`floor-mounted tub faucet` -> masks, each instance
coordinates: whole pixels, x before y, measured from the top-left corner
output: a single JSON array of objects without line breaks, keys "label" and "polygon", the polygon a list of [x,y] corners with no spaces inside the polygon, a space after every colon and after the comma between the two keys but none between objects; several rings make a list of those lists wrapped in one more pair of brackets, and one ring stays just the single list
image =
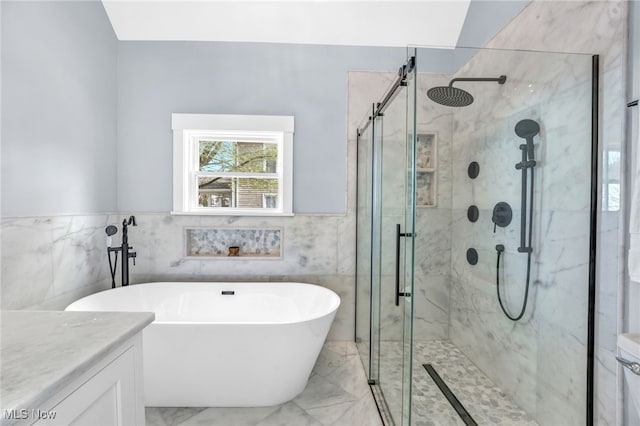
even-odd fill
[{"label": "floor-mounted tub faucet", "polygon": [[[117,227],[113,225],[107,226],[106,231],[108,238],[108,256],[112,282],[112,288],[115,288],[115,275],[118,261],[118,252],[122,253],[121,268],[121,286],[129,286],[129,259],[133,259],[133,263],[135,266],[135,259],[138,253],[131,251],[134,248],[128,244],[128,226],[137,226],[136,221],[134,216],[130,216],[129,219],[124,219],[122,223],[122,242],[120,247],[110,247],[110,242],[111,236],[117,234]],[[112,258],[111,253],[115,253],[115,261],[112,262]]]}]

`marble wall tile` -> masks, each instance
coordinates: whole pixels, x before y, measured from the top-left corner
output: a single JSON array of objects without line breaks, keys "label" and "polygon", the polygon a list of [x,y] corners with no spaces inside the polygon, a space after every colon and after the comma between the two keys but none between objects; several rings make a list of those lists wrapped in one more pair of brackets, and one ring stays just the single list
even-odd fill
[{"label": "marble wall tile", "polygon": [[[452,239],[451,338],[493,380],[504,388],[517,393],[517,402],[542,424],[571,424],[583,422],[586,354],[586,328],[588,289],[590,173],[590,82],[591,62],[589,57],[525,52],[480,51],[458,72],[458,76],[507,74],[507,83],[502,87],[488,84],[472,86],[475,103],[454,114]],[[535,142],[537,164],[534,185],[534,228],[530,291],[527,312],[520,322],[514,324],[501,314],[496,295],[496,244],[505,244],[500,274],[504,302],[513,316],[521,307],[526,284],[527,256],[516,251],[519,245],[521,173],[513,166],[522,159],[518,145],[526,142],[514,133],[515,124],[523,119],[535,119],[542,129]],[[499,201],[509,202],[513,209],[513,220],[508,227],[495,229],[490,219],[493,207]],[[480,219],[472,225],[466,218],[466,208],[472,203],[480,208]],[[480,165],[479,177],[471,181],[465,171],[470,161],[477,161]],[[478,265],[467,264],[465,252],[473,246],[479,253]],[[563,340],[570,340],[570,350],[560,350],[556,345]]]},{"label": "marble wall tile", "polygon": [[443,275],[431,274],[427,275],[417,274],[414,278],[413,307],[413,338],[417,340],[440,340],[449,338],[450,282],[450,274],[447,273]]},{"label": "marble wall tile", "polygon": [[[432,133],[436,135],[436,160],[433,166],[435,170],[436,189],[434,202],[436,207],[417,207],[415,216],[414,275],[414,287],[413,291],[414,315],[413,333],[416,339],[430,340],[449,338],[448,322],[450,305],[451,233],[452,171],[452,143],[453,115],[450,108],[446,108],[428,100],[425,94],[430,87],[448,85],[451,76],[442,74],[417,73],[416,128],[417,133]],[[420,191],[420,182],[416,182],[416,192]]]},{"label": "marble wall tile", "polygon": [[435,209],[419,209],[416,213],[416,235],[414,249],[414,257],[415,267],[414,271],[415,275],[436,274],[444,275],[450,273],[451,263],[451,211],[443,208]]},{"label": "marble wall tile", "polygon": [[[625,33],[628,3],[621,0],[598,2],[553,2],[533,1],[488,43],[487,47],[514,49],[529,49],[545,51],[576,52],[600,55],[600,139],[602,148],[617,150],[624,145],[624,95],[625,67],[624,63]],[[619,247],[617,232],[612,228],[618,228],[622,219],[618,212],[608,212],[603,216],[610,216],[601,222],[598,238],[599,244],[598,268],[600,272],[597,282],[598,293],[597,302],[599,308],[596,341],[597,350],[596,375],[597,379],[596,396],[596,419],[599,424],[616,424],[616,419],[611,400],[616,388],[616,377],[615,370],[602,367],[610,363],[610,354],[615,351],[615,343],[611,337],[616,333],[617,306],[610,301],[616,298],[620,280],[619,267],[619,250],[610,251],[602,250],[608,246]]]},{"label": "marble wall tile", "polygon": [[1,281],[2,309],[62,309],[76,299],[100,290],[108,288],[109,284],[106,251],[106,237],[104,230],[107,220],[107,215],[88,215],[86,216],[71,216],[8,218],[2,218],[2,274]]},{"label": "marble wall tile", "polygon": [[403,300],[401,297],[399,306],[395,306],[395,276],[391,274],[380,276],[380,298],[379,321],[379,337],[381,341],[398,341],[403,339],[403,320],[405,312]]},{"label": "marble wall tile", "polygon": [[[620,257],[619,228],[619,212],[601,212],[600,219],[600,227],[597,252],[598,262],[597,270],[598,278],[596,306],[597,325],[596,332],[597,340],[600,344],[600,348],[604,351],[615,352],[617,348],[618,304],[618,297],[617,288],[611,285],[608,281],[619,275],[622,269],[619,263]],[[599,359],[600,365],[607,365],[609,360]],[[607,374],[605,369],[602,374]]]},{"label": "marble wall tile", "polygon": [[504,318],[495,298],[495,283],[477,280],[472,283],[458,280],[452,275],[451,286],[451,298],[450,337],[453,343],[475,363],[495,383],[515,400],[518,405],[529,413],[536,413],[537,353],[536,328],[530,321],[514,323]]},{"label": "marble wall tile", "polygon": [[337,240],[337,263],[337,275],[343,275],[354,276],[356,272],[356,219],[355,215],[349,215],[349,216],[338,218],[337,223],[338,231]]},{"label": "marble wall tile", "polygon": [[[249,277],[253,275],[301,275],[324,274],[333,275],[337,274],[338,227],[339,216],[321,216],[299,215],[292,218],[210,217],[176,216],[164,214],[136,214],[138,226],[130,229],[130,243],[135,247],[138,254],[137,265],[131,269],[134,274],[166,274],[170,276],[182,276],[186,279],[201,277],[210,279],[218,275],[233,275]],[[209,228],[224,227],[255,228],[265,229],[277,227],[283,229],[282,258],[278,260],[242,259],[226,259],[204,260],[185,258],[183,251],[184,228],[193,226]]]},{"label": "marble wall tile", "polygon": [[[598,364],[598,368],[596,369],[595,384],[596,388],[600,390],[598,394],[599,396],[596,400],[596,414],[595,423],[601,425],[618,425],[615,421],[618,417],[616,412],[617,400],[617,386],[615,381],[609,378],[616,376],[616,371],[620,368],[619,364],[615,358],[617,354],[616,350],[610,351],[602,347],[597,349],[596,357]],[[634,423],[632,419],[627,419],[629,425],[640,424],[640,423]],[[633,406],[628,408],[633,411]]]},{"label": "marble wall tile", "polygon": [[52,252],[54,268],[53,273],[53,283],[55,296],[59,296],[67,292],[75,290],[91,284],[97,284],[109,276],[106,247],[106,237],[105,228],[107,224],[107,218],[104,214],[99,216],[62,216],[52,218],[52,228],[53,248]]},{"label": "marble wall tile", "polygon": [[[328,338],[335,340],[353,340],[355,312],[355,277],[353,253],[354,217],[298,215],[292,218],[256,218],[177,216],[166,214],[135,214],[138,225],[129,227],[129,243],[137,254],[136,264],[130,263],[131,284],[158,281],[294,281],[314,283],[330,288],[339,294],[342,302]],[[105,227],[110,224],[118,226],[118,233],[112,237],[111,246],[118,246],[121,240],[122,222],[129,214],[65,216],[38,218],[2,218],[2,309],[62,309],[74,300],[111,287],[111,282],[107,257]],[[274,260],[192,260],[185,257],[184,248],[185,228],[279,228],[283,230],[283,258]],[[115,282],[120,286],[120,274],[118,269]]]},{"label": "marble wall tile", "polygon": [[584,339],[576,339],[572,331],[558,326],[557,322],[548,322],[541,319],[537,325],[538,330],[537,365],[538,372],[536,386],[537,401],[536,418],[540,424],[559,424],[560,420],[563,424],[574,425],[586,424],[586,414],[584,398],[584,391],[586,387],[586,343]]},{"label": "marble wall tile", "polygon": [[348,73],[348,140],[355,140],[357,137],[357,130],[372,111],[372,104],[382,98],[385,93],[397,76],[397,73],[365,72],[360,72],[352,71]]},{"label": "marble wall tile", "polygon": [[51,251],[53,246],[51,224],[51,218],[31,218],[17,219],[2,219],[2,309],[19,309],[25,306],[36,304],[43,302],[48,298],[54,296],[53,279],[53,260]]}]

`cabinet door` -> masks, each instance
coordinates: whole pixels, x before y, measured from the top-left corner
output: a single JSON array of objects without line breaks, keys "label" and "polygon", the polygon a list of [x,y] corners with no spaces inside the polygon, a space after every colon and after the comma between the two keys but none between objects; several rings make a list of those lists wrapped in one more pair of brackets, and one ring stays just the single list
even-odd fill
[{"label": "cabinet door", "polygon": [[136,424],[135,364],[135,352],[132,346],[92,377],[82,384],[68,396],[49,411],[41,413],[41,418],[34,423],[39,426],[47,425],[76,425],[83,426],[90,425],[95,426],[132,425]]}]

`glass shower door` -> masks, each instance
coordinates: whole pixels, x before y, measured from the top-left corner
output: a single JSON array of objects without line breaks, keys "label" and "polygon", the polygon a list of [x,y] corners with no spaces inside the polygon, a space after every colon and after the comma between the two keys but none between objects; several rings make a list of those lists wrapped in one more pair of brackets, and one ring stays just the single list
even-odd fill
[{"label": "glass shower door", "polygon": [[377,301],[372,320],[377,353],[372,355],[377,361],[377,387],[386,404],[387,413],[396,425],[409,424],[410,407],[411,347],[411,327],[412,315],[411,302],[413,229],[413,118],[407,118],[407,112],[414,110],[406,105],[413,96],[408,96],[410,87],[400,85],[374,124],[374,132],[380,136],[374,138],[374,204],[373,227],[374,231],[373,286]]},{"label": "glass shower door", "polygon": [[413,358],[414,278],[414,247],[416,235],[415,229],[416,195],[416,111],[417,77],[415,63],[415,49],[409,49],[409,70],[406,77],[406,112],[405,116],[406,128],[405,138],[406,142],[406,183],[405,188],[404,211],[405,234],[409,236],[404,238],[404,276],[402,282],[403,286],[401,290],[404,294],[401,300],[404,304],[403,313],[403,382],[403,407],[402,411],[403,425],[411,425],[412,400]]}]

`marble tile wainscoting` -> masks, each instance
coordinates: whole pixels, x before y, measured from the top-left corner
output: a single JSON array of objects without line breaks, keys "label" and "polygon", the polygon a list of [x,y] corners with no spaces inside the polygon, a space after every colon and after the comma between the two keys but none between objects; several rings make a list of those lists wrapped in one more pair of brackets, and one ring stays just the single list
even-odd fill
[{"label": "marble tile wainscoting", "polygon": [[1,221],[1,271],[0,282],[1,308],[6,310],[15,309],[63,309],[71,302],[87,295],[109,288],[111,283],[106,254],[106,239],[105,228],[110,221],[109,214],[97,214],[95,215],[78,215],[27,217],[4,217]]},{"label": "marble tile wainscoting", "polygon": [[[136,266],[130,265],[130,280],[131,284],[161,281],[283,281],[302,282],[322,285],[336,292],[341,297],[341,304],[327,340],[353,340],[355,311],[354,262],[354,220],[348,215],[297,215],[293,217],[251,217],[174,215],[158,213],[135,213],[138,226],[129,228],[129,242],[137,253]],[[234,257],[202,258],[185,256],[185,229],[275,229],[282,230],[281,258],[252,258]],[[121,215],[111,215],[108,223],[117,224],[122,220]]]},{"label": "marble tile wainscoting", "polygon": [[[348,215],[302,215],[280,218],[185,216],[156,213],[135,214],[137,226],[129,228],[129,243],[137,254],[136,265],[130,264],[131,284],[154,281],[289,281],[318,284],[331,289],[341,296],[341,303],[328,340],[353,340],[355,311],[354,256],[355,220]],[[118,233],[112,237],[112,246],[120,245],[121,223],[128,214],[70,215],[64,216],[2,218],[1,309],[63,309],[70,303],[82,297],[111,287],[105,229],[107,225],[117,225]],[[186,228],[226,228],[281,229],[283,238],[281,242],[281,258],[233,258],[201,259],[185,257],[185,232]],[[115,282],[120,285],[119,270]]]}]

